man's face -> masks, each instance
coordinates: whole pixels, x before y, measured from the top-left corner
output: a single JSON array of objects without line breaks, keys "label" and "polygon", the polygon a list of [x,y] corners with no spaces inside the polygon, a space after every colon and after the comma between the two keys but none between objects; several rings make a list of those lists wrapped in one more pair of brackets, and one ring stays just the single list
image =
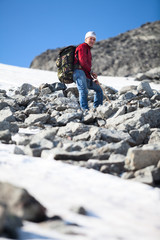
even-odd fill
[{"label": "man's face", "polygon": [[85,42],[91,47],[93,47],[94,43],[95,45],[96,38],[92,37],[89,37],[85,39]]}]

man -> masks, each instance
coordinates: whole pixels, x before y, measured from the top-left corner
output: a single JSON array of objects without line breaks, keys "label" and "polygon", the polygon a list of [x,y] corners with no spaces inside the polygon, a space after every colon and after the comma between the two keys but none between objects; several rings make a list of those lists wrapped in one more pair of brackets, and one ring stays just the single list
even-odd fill
[{"label": "man", "polygon": [[76,82],[79,93],[79,98],[81,109],[84,110],[89,109],[88,106],[88,99],[87,101],[88,93],[88,89],[91,89],[95,91],[94,100],[94,108],[98,107],[98,106],[103,104],[103,92],[100,86],[96,80],[97,76],[97,74],[91,71],[92,62],[91,64],[92,58],[91,53],[91,49],[95,43],[96,39],[96,35],[94,31],[90,31],[86,33],[85,38],[85,42],[79,45],[76,49],[75,54],[74,69],[73,80]]}]

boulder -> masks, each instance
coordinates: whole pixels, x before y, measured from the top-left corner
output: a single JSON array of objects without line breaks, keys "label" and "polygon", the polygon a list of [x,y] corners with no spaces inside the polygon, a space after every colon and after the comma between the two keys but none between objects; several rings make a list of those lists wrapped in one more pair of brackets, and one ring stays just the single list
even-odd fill
[{"label": "boulder", "polygon": [[158,128],[154,130],[151,134],[149,138],[149,142],[147,143],[152,144],[154,144],[160,142],[160,128],[159,130]]},{"label": "boulder", "polygon": [[148,71],[147,71],[143,73],[138,73],[136,76],[136,80],[140,81],[145,80],[147,80],[151,82],[159,83],[160,79],[160,67],[156,67],[158,68],[153,68]]},{"label": "boulder", "polygon": [[130,86],[125,86],[121,88],[118,92],[119,95],[125,94],[125,93],[133,91],[137,89],[137,86],[133,85],[128,85]]},{"label": "boulder", "polygon": [[144,81],[143,80],[137,88],[137,90],[141,92],[145,92],[150,99],[154,94],[153,90],[151,88],[149,83]]},{"label": "boulder", "polygon": [[149,144],[140,148],[136,147],[135,148],[131,148],[129,149],[125,160],[125,164],[126,168],[132,170],[136,170],[144,168],[152,165],[156,165],[160,159],[160,145],[158,144]]},{"label": "boulder", "polygon": [[67,125],[63,127],[60,127],[57,133],[57,136],[64,138],[63,137],[69,138],[67,137],[73,137],[77,135],[81,134],[89,130],[89,126],[82,123],[78,123],[70,122],[68,123],[67,124]]},{"label": "boulder", "polygon": [[148,142],[150,132],[150,128],[149,124],[145,124],[145,125],[141,127],[138,129],[131,130],[129,133],[133,140],[135,141],[136,145],[144,144]]},{"label": "boulder", "polygon": [[7,143],[11,140],[11,134],[9,130],[3,130],[5,131],[0,131],[0,140]]},{"label": "boulder", "polygon": [[19,129],[18,125],[15,123],[10,122],[6,121],[2,121],[1,123],[0,121],[0,127],[1,131],[8,130],[13,133],[17,133]]},{"label": "boulder", "polygon": [[0,111],[0,122],[6,121],[9,122],[15,122],[16,120],[14,116],[13,117],[13,112],[11,111],[9,107],[7,107],[1,110]]},{"label": "boulder", "polygon": [[32,125],[37,124],[35,123],[39,123],[43,124],[47,123],[48,119],[49,121],[50,116],[48,114],[44,113],[45,114],[30,114],[28,118],[25,119],[25,124],[29,126]]},{"label": "boulder", "polygon": [[73,112],[71,113],[65,113],[60,116],[59,115],[56,119],[57,123],[59,126],[63,126],[70,122],[76,120],[74,121],[79,120],[82,118],[82,113],[80,112]]},{"label": "boulder", "polygon": [[25,83],[20,86],[22,87],[18,87],[20,88],[16,90],[16,94],[21,94],[19,95],[25,96],[29,95],[32,90],[36,88],[32,85],[27,83]]},{"label": "boulder", "polygon": [[129,148],[130,148],[129,144],[125,141],[120,141],[122,142],[114,143],[110,143],[103,146],[93,151],[94,154],[93,154],[92,158],[99,159],[108,159],[110,157],[111,153],[126,155]]},{"label": "boulder", "polygon": [[24,189],[19,187],[17,187],[9,183],[1,182],[0,183],[0,202],[5,203],[9,212],[25,220],[29,221],[38,222],[42,221],[46,219],[46,209],[32,196]]}]

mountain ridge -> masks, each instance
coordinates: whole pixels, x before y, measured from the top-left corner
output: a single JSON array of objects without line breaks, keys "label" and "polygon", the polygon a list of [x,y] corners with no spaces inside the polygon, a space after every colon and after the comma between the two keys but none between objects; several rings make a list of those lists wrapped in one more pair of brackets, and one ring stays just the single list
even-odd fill
[{"label": "mountain ridge", "polygon": [[[94,71],[99,75],[114,76],[134,76],[138,73],[143,73],[159,66],[160,64],[160,21],[156,21],[154,22],[149,22],[142,25],[138,28],[120,34],[115,37],[110,38],[96,42],[92,50],[92,63]],[[42,69],[52,71],[57,71],[56,62],[57,57],[58,53],[62,48],[58,48],[54,49],[49,49],[34,58],[30,65],[30,68]]]}]

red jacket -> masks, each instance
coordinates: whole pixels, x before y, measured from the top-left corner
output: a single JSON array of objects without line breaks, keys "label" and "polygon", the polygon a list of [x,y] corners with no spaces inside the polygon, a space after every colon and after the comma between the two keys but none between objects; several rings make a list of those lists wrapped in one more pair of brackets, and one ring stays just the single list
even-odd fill
[{"label": "red jacket", "polygon": [[79,63],[80,66],[78,67],[76,68],[81,69],[85,72],[87,78],[91,79],[92,78],[90,74],[92,64],[91,61],[92,61],[91,50],[90,46],[86,43],[84,43],[80,44],[76,49],[75,54],[75,59],[74,64],[76,64],[78,66]]}]

